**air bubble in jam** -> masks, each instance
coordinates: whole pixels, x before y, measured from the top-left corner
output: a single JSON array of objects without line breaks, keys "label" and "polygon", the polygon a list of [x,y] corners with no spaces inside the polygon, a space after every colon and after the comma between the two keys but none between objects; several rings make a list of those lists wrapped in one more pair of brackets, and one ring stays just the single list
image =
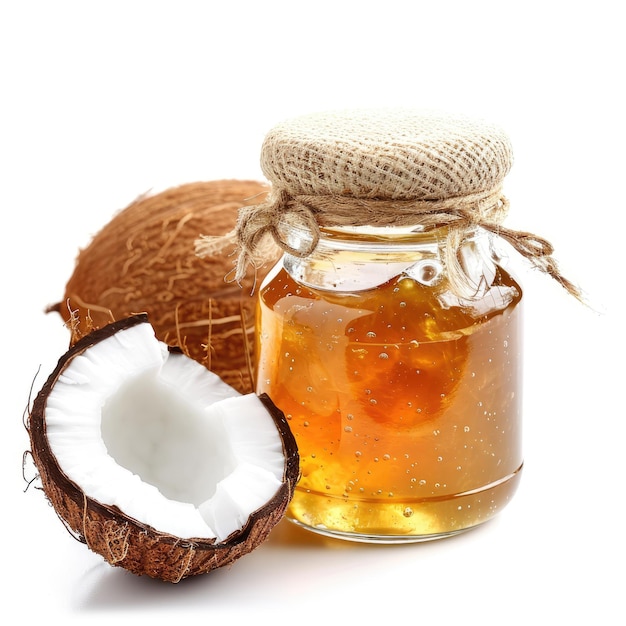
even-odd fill
[{"label": "air bubble in jam", "polygon": [[517,305],[522,293],[512,276],[500,269],[487,297],[504,303],[487,311],[460,305],[443,307],[437,291],[403,274],[378,287],[350,294],[302,288],[297,298],[277,295],[295,291],[296,285],[284,269],[272,278],[273,291],[265,286],[260,290],[257,341],[257,393],[267,393],[282,411],[291,415],[290,426],[296,437],[301,456],[301,477],[287,515],[297,523],[332,534],[368,537],[381,541],[412,541],[451,534],[486,521],[505,505],[515,490],[522,465],[519,394],[520,309]]},{"label": "air bubble in jam", "polygon": [[423,285],[430,286],[434,285],[442,279],[443,271],[442,265],[438,260],[430,259],[423,259],[406,270],[407,275]]}]

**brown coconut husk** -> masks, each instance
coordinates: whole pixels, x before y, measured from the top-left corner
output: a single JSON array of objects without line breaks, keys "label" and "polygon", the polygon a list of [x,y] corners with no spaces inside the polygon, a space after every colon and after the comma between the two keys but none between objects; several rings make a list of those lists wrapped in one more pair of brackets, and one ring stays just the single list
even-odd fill
[{"label": "brown coconut husk", "polygon": [[194,242],[201,235],[223,235],[235,227],[240,207],[258,203],[269,191],[268,185],[257,181],[231,179],[189,183],[152,195],[142,196],[118,213],[93,238],[89,245],[79,253],[74,271],[66,286],[63,300],[48,308],[62,315],[71,332],[70,346],[90,332],[116,320],[141,312],[147,313],[158,338],[168,344],[180,347],[187,355],[203,364],[240,392],[253,391],[254,320],[256,301],[254,287],[270,269],[273,259],[239,282],[225,282],[236,261],[229,250],[201,259],[195,253]]},{"label": "brown coconut husk", "polygon": [[299,457],[296,443],[284,415],[265,394],[259,397],[274,420],[283,443],[285,466],[282,484],[272,499],[251,515],[242,529],[233,533],[222,543],[211,539],[184,539],[163,533],[127,515],[116,507],[103,504],[87,496],[80,487],[67,477],[50,447],[47,436],[46,415],[48,397],[56,382],[73,360],[98,342],[130,326],[148,321],[144,314],[118,321],[95,331],[77,341],[61,358],[34,401],[26,424],[30,439],[32,456],[40,476],[44,492],[60,518],[74,537],[85,544],[94,552],[102,556],[110,565],[122,567],[133,573],[176,583],[185,578],[201,574],[232,563],[264,542],[273,528],[281,519],[292,497],[299,472]]}]

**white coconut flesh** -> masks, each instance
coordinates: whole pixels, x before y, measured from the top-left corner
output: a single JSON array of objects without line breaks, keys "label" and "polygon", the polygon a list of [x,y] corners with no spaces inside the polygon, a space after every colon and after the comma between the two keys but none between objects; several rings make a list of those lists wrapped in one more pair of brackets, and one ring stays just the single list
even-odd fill
[{"label": "white coconut flesh", "polygon": [[285,470],[285,457],[282,441],[273,419],[259,398],[254,394],[242,395],[194,360],[168,349],[166,345],[157,340],[149,323],[140,323],[103,339],[73,359],[52,388],[46,404],[46,429],[49,446],[63,472],[89,497],[103,504],[117,507],[126,515],[160,532],[182,538],[214,539],[220,542],[245,525],[251,514],[270,501],[281,485]]}]

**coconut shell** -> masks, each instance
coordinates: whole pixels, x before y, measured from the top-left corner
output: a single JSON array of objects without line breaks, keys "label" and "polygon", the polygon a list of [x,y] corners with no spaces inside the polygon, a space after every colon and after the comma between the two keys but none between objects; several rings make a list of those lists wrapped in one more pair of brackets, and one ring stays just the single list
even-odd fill
[{"label": "coconut shell", "polygon": [[114,216],[79,253],[73,273],[67,283],[63,300],[48,309],[61,314],[72,333],[70,346],[86,334],[111,322],[141,312],[146,312],[158,338],[165,343],[178,346],[189,356],[216,373],[226,382],[242,393],[253,391],[254,322],[256,302],[254,286],[264,278],[273,261],[251,273],[239,284],[225,280],[234,267],[235,258],[230,249],[205,259],[195,255],[195,241],[201,235],[222,235],[233,229],[237,221],[239,208],[262,201],[270,189],[265,183],[245,180],[216,180],[184,184],[153,195],[141,197]]},{"label": "coconut shell", "polygon": [[178,582],[185,578],[205,573],[233,562],[265,541],[271,530],[282,517],[292,497],[299,471],[299,458],[296,443],[283,413],[264,394],[260,398],[273,418],[282,439],[286,462],[283,482],[276,494],[266,505],[252,514],[244,527],[220,543],[213,540],[183,539],[163,533],[128,516],[115,507],[108,506],[86,496],[80,488],[65,475],[49,446],[46,429],[46,405],[50,391],[74,358],[82,354],[97,342],[110,336],[119,330],[147,321],[146,315],[139,315],[113,323],[93,332],[77,341],[60,360],[34,401],[27,423],[33,459],[40,476],[44,492],[57,513],[75,537],[114,566],[120,566],[137,575],[144,575],[170,582]]}]

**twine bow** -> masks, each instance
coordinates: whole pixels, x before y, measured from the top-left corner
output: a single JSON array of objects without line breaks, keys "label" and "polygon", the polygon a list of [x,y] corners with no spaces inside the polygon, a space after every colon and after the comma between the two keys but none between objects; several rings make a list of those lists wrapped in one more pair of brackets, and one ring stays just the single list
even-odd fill
[{"label": "twine bow", "polygon": [[[554,248],[547,240],[532,233],[505,228],[501,223],[508,212],[509,203],[499,188],[455,198],[427,200],[396,200],[364,199],[347,196],[291,195],[284,189],[277,189],[261,204],[241,208],[236,229],[223,236],[201,236],[196,242],[196,255],[209,256],[219,252],[229,245],[235,245],[239,251],[232,280],[239,282],[244,278],[248,265],[259,266],[270,258],[277,246],[288,254],[303,258],[313,253],[318,245],[323,227],[357,226],[410,226],[421,227],[421,233],[447,227],[446,263],[452,288],[461,297],[470,298],[477,293],[477,287],[465,273],[459,260],[459,249],[472,233],[479,227],[506,241],[534,266],[557,281],[573,296],[582,300],[581,291],[562,275],[553,256]],[[296,248],[288,242],[287,233],[296,226],[311,235]]]}]

